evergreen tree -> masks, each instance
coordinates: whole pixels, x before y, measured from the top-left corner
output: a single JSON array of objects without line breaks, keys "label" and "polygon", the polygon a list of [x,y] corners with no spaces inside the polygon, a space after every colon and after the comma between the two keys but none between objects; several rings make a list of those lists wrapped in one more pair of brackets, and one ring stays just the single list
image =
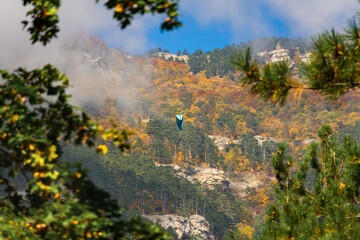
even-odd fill
[{"label": "evergreen tree", "polygon": [[194,54],[190,55],[188,62],[188,63],[190,67],[190,71],[194,74],[196,74],[205,69],[208,63],[206,54],[204,54],[201,50],[197,50]]},{"label": "evergreen tree", "polygon": [[[257,61],[252,58],[252,54],[249,47],[246,51],[241,52],[231,60],[236,68],[244,73],[240,81],[245,86],[250,84],[252,92],[260,95],[264,98],[270,101],[284,103],[290,89],[302,89],[315,90],[331,98],[336,98],[344,94],[350,90],[354,90],[358,91],[360,86],[360,67],[359,63],[360,45],[360,37],[359,16],[349,21],[344,34],[338,33],[333,29],[320,34],[312,39],[312,49],[309,62],[300,64],[300,73],[309,80],[306,83],[297,81],[291,77],[291,70],[286,62],[273,63],[260,67]],[[283,38],[279,40],[285,41]]]},{"label": "evergreen tree", "polygon": [[200,49],[196,50],[192,55],[195,55],[193,56],[198,57],[204,54],[204,52]]},{"label": "evergreen tree", "polygon": [[[270,206],[267,211],[268,215],[263,233],[262,239],[357,239],[360,235],[358,198],[359,200],[359,162],[360,150],[356,141],[349,136],[345,137],[341,146],[336,141],[329,126],[323,126],[319,132],[320,144],[311,143],[308,152],[304,157],[299,169],[291,169],[294,159],[287,154],[287,147],[283,144],[279,144],[279,150],[273,160],[273,164],[278,182],[277,197],[278,203]],[[251,85],[251,91],[270,101],[284,103],[290,89],[307,89],[317,91],[333,99],[344,94],[350,90],[358,91],[360,86],[359,75],[359,60],[360,30],[357,17],[349,21],[348,26],[344,34],[337,33],[333,30],[322,33],[312,39],[312,52],[309,62],[300,64],[300,70],[307,81],[299,82],[292,78],[288,64],[284,62],[272,63],[260,67],[259,63],[253,59],[250,49],[243,51],[236,57],[232,59],[234,66],[243,72],[241,82],[244,86]],[[280,39],[282,44],[286,44],[286,39]]]},{"label": "evergreen tree", "polygon": [[[356,142],[348,136],[344,138],[343,146],[339,146],[329,126],[323,126],[319,132],[320,144],[316,143],[311,143],[307,154],[305,155],[298,171],[294,173],[291,168],[295,159],[288,155],[285,144],[279,144],[279,149],[276,155],[273,159],[273,164],[278,182],[277,196],[279,205],[275,204],[268,207],[266,224],[264,231],[263,239],[357,239],[360,234],[360,230],[359,226],[360,222],[358,215],[360,211],[358,204],[360,185],[359,175],[360,165],[360,150]],[[315,172],[315,178],[311,181],[311,171]]]}]

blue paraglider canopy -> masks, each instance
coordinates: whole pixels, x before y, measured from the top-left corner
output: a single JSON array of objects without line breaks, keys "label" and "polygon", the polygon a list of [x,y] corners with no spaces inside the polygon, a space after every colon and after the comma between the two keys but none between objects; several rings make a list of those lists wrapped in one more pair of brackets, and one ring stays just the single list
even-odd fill
[{"label": "blue paraglider canopy", "polygon": [[183,116],[181,115],[176,115],[176,121],[177,125],[180,130],[183,130]]}]

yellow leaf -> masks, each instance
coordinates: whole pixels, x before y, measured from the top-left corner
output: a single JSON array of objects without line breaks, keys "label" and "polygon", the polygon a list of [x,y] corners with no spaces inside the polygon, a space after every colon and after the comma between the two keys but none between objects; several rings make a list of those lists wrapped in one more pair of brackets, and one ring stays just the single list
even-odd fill
[{"label": "yellow leaf", "polygon": [[58,156],[56,153],[56,147],[57,146],[53,145],[49,148],[50,153],[49,154],[49,161],[53,161],[52,160],[57,158]]},{"label": "yellow leaf", "polygon": [[36,225],[36,228],[41,229],[46,227],[46,224],[42,223],[40,223]]},{"label": "yellow leaf", "polygon": [[99,153],[100,152],[105,155],[107,153],[108,149],[105,145],[99,145],[97,148],[96,152]]},{"label": "yellow leaf", "polygon": [[13,116],[12,114],[11,120],[12,118],[12,122],[14,122],[18,121],[19,114],[18,116],[18,114],[14,114]]},{"label": "yellow leaf", "polygon": [[256,110],[254,108],[250,107],[250,112],[252,113],[256,113]]},{"label": "yellow leaf", "polygon": [[117,4],[115,7],[115,12],[123,12],[123,8],[122,8],[121,4]]},{"label": "yellow leaf", "polygon": [[59,172],[55,170],[53,172],[49,172],[45,175],[48,177],[49,177],[54,180],[58,178],[59,174]]}]

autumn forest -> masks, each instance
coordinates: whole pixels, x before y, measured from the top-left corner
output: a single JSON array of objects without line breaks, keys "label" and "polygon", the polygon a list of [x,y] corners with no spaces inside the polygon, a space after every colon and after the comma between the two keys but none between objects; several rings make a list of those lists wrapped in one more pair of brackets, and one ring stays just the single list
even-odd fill
[{"label": "autumn forest", "polygon": [[[313,91],[301,90],[292,91],[285,105],[275,105],[249,93],[249,89],[240,85],[236,79],[239,73],[232,69],[230,65],[223,77],[209,75],[206,70],[209,66],[209,60],[198,57],[199,65],[205,66],[195,74],[190,63],[191,55],[188,64],[171,59],[167,60],[162,57],[144,55],[131,57],[114,49],[110,49],[99,39],[93,37],[84,41],[82,52],[86,57],[81,60],[91,62],[93,70],[103,81],[89,86],[83,80],[75,83],[75,88],[85,89],[89,98],[83,98],[80,102],[86,112],[105,128],[114,124],[131,131],[131,150],[124,154],[118,153],[112,145],[106,145],[110,152],[105,155],[93,155],[91,150],[65,143],[65,154],[63,158],[72,161],[81,161],[90,171],[90,176],[101,187],[107,190],[124,206],[129,207],[128,214],[158,215],[171,214],[187,216],[197,214],[204,216],[209,223],[211,231],[217,239],[222,239],[232,235],[244,239],[261,238],[267,204],[276,200],[273,188],[276,182],[271,160],[278,148],[280,142],[288,144],[288,153],[295,156],[294,169],[300,166],[302,157],[310,143],[319,141],[318,130],[325,124],[330,125],[339,140],[347,133],[352,133],[355,137],[359,137],[360,115],[357,93],[350,92],[335,101],[331,101]],[[296,44],[306,45],[306,40],[278,39],[257,39],[257,44],[262,41],[266,43],[273,41],[265,51],[270,52],[282,47],[279,41],[288,46],[287,52],[294,51],[291,58],[293,75],[301,80],[297,65],[303,60],[299,56],[305,53],[305,47],[300,51]],[[210,184],[203,183],[196,174],[203,169],[217,169],[225,176],[223,180]],[[184,130],[180,131],[176,126],[175,114],[182,114],[184,118]],[[112,84],[116,75],[123,72],[126,67],[128,78],[122,77],[122,85]],[[230,57],[224,49],[219,49],[218,54],[219,58],[226,59]],[[245,179],[253,179],[257,184],[249,184]],[[103,88],[105,92],[99,92],[99,88]],[[129,90],[132,96],[127,95]]]}]

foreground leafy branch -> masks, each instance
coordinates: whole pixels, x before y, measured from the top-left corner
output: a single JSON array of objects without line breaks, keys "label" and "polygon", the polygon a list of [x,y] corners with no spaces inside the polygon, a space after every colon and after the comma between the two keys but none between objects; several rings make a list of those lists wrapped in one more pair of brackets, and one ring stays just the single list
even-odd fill
[{"label": "foreground leafy branch", "polygon": [[[68,79],[53,66],[49,64],[41,68],[30,71],[20,68],[12,73],[0,69],[0,239],[122,239],[126,238],[137,239],[167,239],[170,235],[164,232],[158,227],[143,222],[138,218],[127,220],[122,219],[120,206],[108,193],[96,187],[89,179],[84,169],[78,164],[71,165],[58,160],[62,154],[61,141],[73,141],[78,145],[96,146],[97,137],[110,141],[122,151],[130,148],[129,141],[130,132],[125,130],[119,131],[114,128],[104,130],[87,116],[69,103],[70,96],[66,94],[66,88],[70,86]],[[135,15],[141,15],[149,13],[165,13],[168,17],[161,25],[162,29],[169,30],[182,25],[177,19],[179,15],[177,1],[168,0],[140,1],[109,0],[105,2],[107,8],[113,10],[114,17],[123,28],[127,27]],[[30,19],[23,21],[24,26],[30,34],[32,43],[40,42],[45,45],[57,36],[59,19],[57,13],[61,4],[61,0],[22,0],[24,6],[30,5],[27,15]],[[98,145],[95,152],[106,154],[107,150],[106,145]],[[13,183],[21,178],[20,188]]]},{"label": "foreground leafy branch", "polygon": [[[182,23],[177,19],[180,15],[178,11],[178,0],[134,0],[130,1],[126,0],[106,0],[105,3],[106,8],[113,11],[113,18],[119,22],[121,29],[124,29],[129,26],[135,15],[154,14],[166,14],[167,18],[162,22],[161,27],[162,30],[171,30],[182,26]],[[59,31],[59,18],[57,13],[61,5],[61,0],[22,0],[24,6],[30,5],[31,9],[27,12],[27,16],[31,19],[27,19],[22,22],[24,26],[30,34],[32,43],[40,42],[45,45],[50,42],[54,38],[56,38]],[[94,0],[97,4],[99,0]]]},{"label": "foreground leafy branch", "polygon": [[[109,194],[97,188],[88,178],[85,170],[78,165],[71,166],[66,163],[59,162],[58,157],[62,155],[60,141],[74,140],[77,145],[86,144],[91,147],[95,145],[96,137],[101,136],[113,141],[123,151],[129,147],[127,131],[120,132],[113,130],[102,130],[101,127],[91,122],[85,114],[80,115],[76,113],[76,109],[68,103],[69,97],[65,92],[68,85],[68,79],[51,65],[47,65],[43,68],[30,71],[21,68],[11,74],[4,70],[0,71],[4,84],[0,86],[0,150],[0,184],[2,191],[7,194],[0,200],[0,234],[1,238],[18,239],[34,239],[38,238],[51,239],[120,238],[128,234],[140,239],[144,238],[148,239],[163,238],[168,237],[157,227],[152,227],[136,219],[126,222],[121,219],[121,209]],[[12,181],[18,174],[22,174],[25,179],[25,196],[19,195],[19,189],[15,189]],[[101,150],[107,146],[101,145],[96,148]]]}]

